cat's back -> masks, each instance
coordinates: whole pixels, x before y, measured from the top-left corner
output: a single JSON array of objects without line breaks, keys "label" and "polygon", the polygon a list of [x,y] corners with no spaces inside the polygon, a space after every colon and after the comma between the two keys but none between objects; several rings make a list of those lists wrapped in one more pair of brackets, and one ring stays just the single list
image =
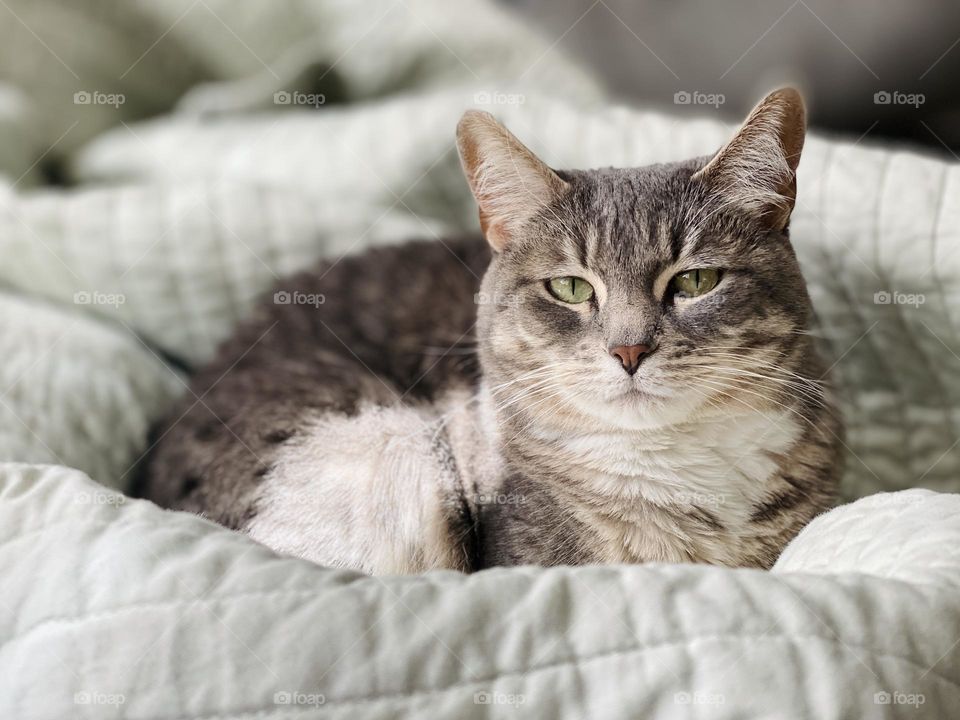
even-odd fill
[{"label": "cat's back", "polygon": [[230,527],[243,527],[255,512],[254,501],[261,484],[275,463],[281,447],[302,431],[305,418],[332,415],[349,416],[366,406],[429,402],[452,387],[472,385],[479,372],[475,349],[476,294],[490,254],[481,237],[454,240],[409,242],[322,262],[317,267],[281,280],[221,347],[213,360],[193,375],[189,390],[167,418],[153,429],[150,451],[139,474],[139,494],[163,506],[201,513]]}]

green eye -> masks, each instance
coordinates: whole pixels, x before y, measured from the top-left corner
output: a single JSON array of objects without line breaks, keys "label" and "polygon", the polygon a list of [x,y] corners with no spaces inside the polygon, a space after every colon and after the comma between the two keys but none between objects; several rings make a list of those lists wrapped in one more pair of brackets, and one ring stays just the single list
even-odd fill
[{"label": "green eye", "polygon": [[720,278],[720,272],[716,269],[696,269],[677,274],[671,281],[672,290],[680,296],[686,298],[696,297],[704,294],[716,287]]},{"label": "green eye", "polygon": [[591,284],[579,277],[560,277],[549,280],[547,286],[550,292],[554,297],[563,302],[573,304],[577,304],[585,302],[591,299],[594,295],[594,290]]}]

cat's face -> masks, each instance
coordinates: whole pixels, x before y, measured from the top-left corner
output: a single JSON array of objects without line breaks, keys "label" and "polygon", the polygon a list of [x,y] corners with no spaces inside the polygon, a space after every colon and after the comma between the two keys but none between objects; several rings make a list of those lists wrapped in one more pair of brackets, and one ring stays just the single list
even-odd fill
[{"label": "cat's face", "polygon": [[[568,423],[596,422],[603,427],[646,428],[683,422],[698,414],[764,406],[792,388],[810,311],[804,283],[784,230],[792,204],[794,171],[802,137],[802,107],[794,94],[787,93],[761,104],[735,139],[715,158],[638,169],[553,173],[498,126],[484,126],[475,145],[460,143],[469,178],[472,159],[483,158],[475,168],[486,174],[473,183],[487,237],[496,251],[479,296],[479,332],[484,370],[504,419],[521,416],[561,427]],[[744,165],[760,159],[767,164],[752,170]],[[496,177],[496,164],[505,165],[504,176]]]}]

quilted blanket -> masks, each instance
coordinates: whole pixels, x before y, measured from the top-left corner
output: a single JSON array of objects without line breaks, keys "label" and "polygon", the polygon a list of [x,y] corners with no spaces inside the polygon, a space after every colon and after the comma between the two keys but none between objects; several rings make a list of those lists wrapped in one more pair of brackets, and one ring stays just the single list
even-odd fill
[{"label": "quilted blanket", "polygon": [[132,501],[65,467],[4,466],[0,494],[0,555],[5,585],[0,601],[0,704],[8,718],[350,718],[676,718],[951,718],[960,706],[960,660],[954,646],[960,635],[960,497],[918,489],[866,498],[814,520],[769,572],[686,565],[489,570],[469,577],[445,571],[420,577],[376,578],[320,568],[300,559],[278,557],[249,539],[194,516],[165,512],[143,501]]},{"label": "quilted blanket", "polygon": [[185,380],[276,278],[324,256],[338,256],[367,246],[475,229],[475,210],[458,168],[452,129],[465,107],[491,109],[541,156],[557,167],[645,164],[712,152],[732,129],[714,118],[688,122],[607,103],[597,83],[518,21],[480,0],[449,4],[434,0],[262,3],[251,0],[77,1],[6,0],[0,44],[0,198],[0,664],[0,715],[13,718],[606,717],[953,717],[960,706],[960,456],[960,251],[960,172],[956,165],[900,149],[812,136],[801,161],[792,234],[818,313],[818,330],[847,422],[845,494],[850,503],[815,520],[789,547],[771,573],[695,566],[492,570],[469,577],[439,572],[416,578],[367,578],[279,556],[201,518],[167,512],[121,494],[147,447],[146,430],[186,389]]}]

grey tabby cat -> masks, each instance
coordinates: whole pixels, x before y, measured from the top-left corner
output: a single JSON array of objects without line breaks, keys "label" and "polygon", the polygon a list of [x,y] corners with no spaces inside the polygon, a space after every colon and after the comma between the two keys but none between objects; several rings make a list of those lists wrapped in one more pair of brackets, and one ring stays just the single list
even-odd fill
[{"label": "grey tabby cat", "polygon": [[[476,198],[484,237],[380,248],[286,279],[193,381],[193,392],[163,427],[146,469],[142,493],[164,506],[202,513],[275,549],[323,564],[382,574],[451,568],[468,572],[493,565],[676,562],[769,567],[802,526],[832,503],[839,471],[839,426],[810,333],[812,307],[786,230],[796,194],[795,172],[804,139],[804,108],[799,94],[787,88],[767,96],[731,141],[714,157],[634,169],[552,171],[488,113],[468,111],[457,128],[464,172]],[[324,304],[297,304],[297,297],[325,295]]]}]

